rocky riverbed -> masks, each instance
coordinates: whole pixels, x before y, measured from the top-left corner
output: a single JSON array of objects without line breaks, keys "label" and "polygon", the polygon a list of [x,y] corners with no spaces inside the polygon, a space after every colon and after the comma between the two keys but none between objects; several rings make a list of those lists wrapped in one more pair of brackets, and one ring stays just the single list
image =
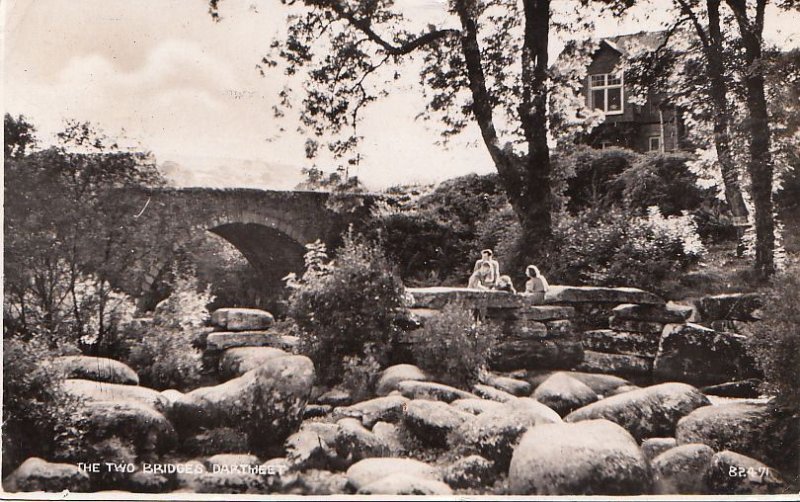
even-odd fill
[{"label": "rocky riverbed", "polygon": [[[484,373],[479,384],[461,390],[432,380],[416,366],[402,363],[382,370],[374,393],[355,403],[347,391],[315,387],[315,369],[309,358],[292,353],[293,339],[270,331],[273,319],[262,312],[215,313],[216,332],[209,335],[209,361],[217,365],[219,383],[183,393],[173,390],[160,392],[140,386],[136,372],[118,361],[82,356],[57,359],[55,363],[64,373],[64,391],[85,403],[73,426],[85,432],[47,459],[29,458],[2,481],[6,491],[143,492],[158,493],[361,494],[449,495],[454,494],[526,495],[753,494],[784,493],[793,489],[797,479],[798,421],[767,399],[719,398],[711,386],[704,390],[685,382],[635,383],[618,375],[574,370],[523,370]],[[543,323],[542,316],[564,316],[568,309],[523,310],[528,322]],[[687,317],[684,310],[646,307],[638,314]],[[616,315],[631,317],[634,306]],[[551,336],[546,324],[541,336]]]}]

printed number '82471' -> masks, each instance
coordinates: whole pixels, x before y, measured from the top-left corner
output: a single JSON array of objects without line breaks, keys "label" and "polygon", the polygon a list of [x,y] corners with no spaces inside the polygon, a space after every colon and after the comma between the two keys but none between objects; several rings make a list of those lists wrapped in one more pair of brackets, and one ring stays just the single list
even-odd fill
[{"label": "printed number '82471'", "polygon": [[756,468],[750,467],[749,468],[743,467],[729,466],[729,477],[753,477],[762,478],[766,476],[770,475],[770,469],[767,467],[760,467]]}]

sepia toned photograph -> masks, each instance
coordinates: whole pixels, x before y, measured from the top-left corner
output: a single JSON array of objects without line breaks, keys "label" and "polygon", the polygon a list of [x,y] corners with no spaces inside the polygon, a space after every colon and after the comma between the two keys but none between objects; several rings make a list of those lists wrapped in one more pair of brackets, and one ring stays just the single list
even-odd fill
[{"label": "sepia toned photograph", "polygon": [[10,500],[478,500],[574,498],[798,500],[800,496],[800,2],[793,0],[7,0],[1,3],[4,132],[1,500]]}]

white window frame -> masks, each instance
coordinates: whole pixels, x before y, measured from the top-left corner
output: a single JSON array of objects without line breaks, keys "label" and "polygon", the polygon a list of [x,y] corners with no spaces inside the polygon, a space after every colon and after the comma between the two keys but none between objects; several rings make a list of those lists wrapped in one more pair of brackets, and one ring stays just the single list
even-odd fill
[{"label": "white window frame", "polygon": [[[661,138],[658,134],[653,136],[649,136],[648,139],[648,152],[660,152],[662,151]],[[653,140],[657,140],[658,142],[658,147],[654,149],[653,146]]]},{"label": "white window frame", "polygon": [[[595,110],[593,95],[593,91],[600,90],[604,90],[604,106],[602,110],[605,115],[620,115],[624,113],[625,104],[624,83],[624,74],[620,72],[618,73],[606,73],[592,74],[587,77],[589,104],[590,109]],[[608,111],[608,91],[611,89],[620,89],[620,109]],[[607,84],[609,77],[615,77],[619,78],[619,84]],[[603,83],[599,85],[593,83],[593,77],[603,77]]]}]

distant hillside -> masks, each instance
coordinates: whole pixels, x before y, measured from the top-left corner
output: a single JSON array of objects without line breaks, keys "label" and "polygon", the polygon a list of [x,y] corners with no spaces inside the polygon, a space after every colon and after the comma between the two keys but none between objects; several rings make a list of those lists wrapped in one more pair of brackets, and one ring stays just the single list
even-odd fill
[{"label": "distant hillside", "polygon": [[194,187],[199,186],[217,188],[237,187],[286,190],[293,189],[303,178],[299,167],[285,164],[230,158],[211,158],[182,156],[178,158],[172,158],[159,163],[158,168],[171,185],[178,187]]}]

